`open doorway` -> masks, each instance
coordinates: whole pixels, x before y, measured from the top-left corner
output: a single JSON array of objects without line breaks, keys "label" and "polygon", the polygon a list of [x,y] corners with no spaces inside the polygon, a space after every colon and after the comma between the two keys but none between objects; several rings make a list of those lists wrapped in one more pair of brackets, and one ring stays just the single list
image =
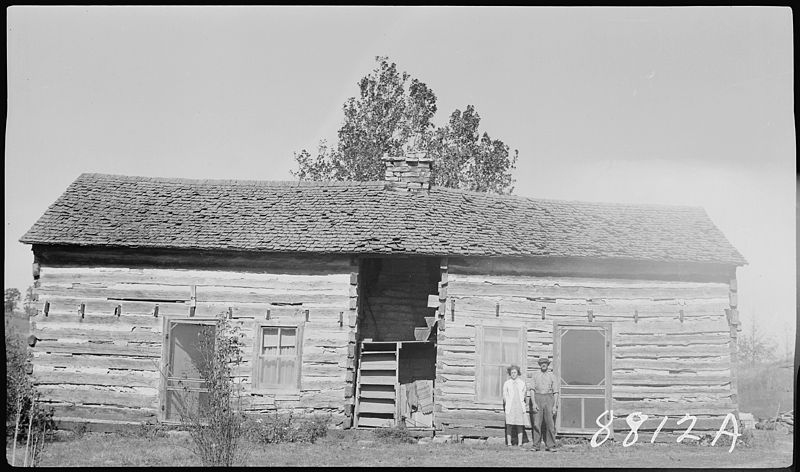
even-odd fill
[{"label": "open doorway", "polygon": [[394,257],[390,258],[368,258],[361,261],[359,292],[361,296],[359,305],[358,338],[359,347],[355,417],[356,427],[388,427],[403,424],[412,428],[431,428],[433,424],[433,398],[435,374],[437,322],[435,316],[435,308],[428,307],[428,296],[438,294],[438,285],[440,278],[438,258],[413,257]]}]

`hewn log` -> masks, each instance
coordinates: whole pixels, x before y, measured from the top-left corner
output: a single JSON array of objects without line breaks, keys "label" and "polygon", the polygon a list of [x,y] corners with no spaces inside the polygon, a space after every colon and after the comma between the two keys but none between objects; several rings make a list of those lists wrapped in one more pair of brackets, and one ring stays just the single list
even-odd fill
[{"label": "hewn log", "polygon": [[661,376],[656,376],[652,374],[623,374],[615,371],[612,377],[613,385],[683,385],[722,385],[730,383],[730,375],[708,376],[710,375],[680,376],[677,374],[673,374]]},{"label": "hewn log", "polygon": [[712,284],[688,286],[676,286],[665,285],[601,287],[601,286],[586,287],[577,285],[545,285],[537,284],[535,279],[525,284],[513,284],[498,282],[487,277],[490,283],[472,283],[457,279],[451,279],[448,284],[448,292],[450,296],[458,297],[463,296],[477,296],[543,298],[580,299],[662,299],[673,298],[684,299],[723,298],[728,295],[729,291],[727,284]]},{"label": "hewn log", "polygon": [[116,374],[104,373],[89,373],[77,371],[62,371],[56,370],[46,371],[34,369],[34,381],[38,386],[47,385],[85,385],[158,388],[160,378],[159,374],[154,372],[153,375],[148,376],[142,375],[134,375],[128,372]]},{"label": "hewn log", "polygon": [[134,408],[148,408],[153,409],[157,408],[158,390],[144,388],[136,389],[120,387],[75,386],[59,385],[47,385],[38,387],[39,391],[44,399],[55,402],[85,405],[101,405],[118,406]]},{"label": "hewn log", "polygon": [[699,345],[684,346],[680,345],[670,346],[619,346],[614,348],[614,357],[619,358],[625,357],[652,358],[671,357],[690,358],[713,357],[725,355],[729,352],[729,348],[727,344],[697,344]]},{"label": "hewn log", "polygon": [[728,282],[735,271],[735,266],[724,264],[680,263],[664,262],[657,264],[647,261],[632,261],[560,257],[533,257],[504,258],[492,257],[450,257],[448,264],[448,275],[460,274],[469,275],[497,274],[554,277],[597,277],[640,280],[647,279],[723,283]]},{"label": "hewn log", "polygon": [[37,343],[35,350],[40,352],[61,353],[66,353],[80,355],[88,354],[95,355],[126,356],[160,358],[161,354],[161,348],[160,344],[148,345],[129,345],[106,343],[99,344],[85,342],[85,343],[54,341],[42,341]]}]

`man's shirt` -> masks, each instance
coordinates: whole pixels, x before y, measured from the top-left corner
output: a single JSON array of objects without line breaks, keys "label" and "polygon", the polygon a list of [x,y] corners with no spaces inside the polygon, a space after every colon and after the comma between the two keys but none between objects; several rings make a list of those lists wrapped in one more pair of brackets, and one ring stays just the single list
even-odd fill
[{"label": "man's shirt", "polygon": [[544,373],[540,371],[537,371],[532,374],[530,385],[534,392],[542,394],[551,393],[558,393],[558,382],[554,374],[549,371]]}]

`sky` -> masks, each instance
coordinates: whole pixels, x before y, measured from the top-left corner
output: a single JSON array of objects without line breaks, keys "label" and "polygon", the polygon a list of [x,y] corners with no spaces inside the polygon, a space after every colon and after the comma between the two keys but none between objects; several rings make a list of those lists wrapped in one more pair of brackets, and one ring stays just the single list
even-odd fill
[{"label": "sky", "polygon": [[701,206],[750,264],[738,269],[740,311],[745,333],[755,328],[778,343],[780,355],[793,348],[796,330],[795,209],[796,189],[791,9],[782,7],[550,8],[514,7],[12,7],[7,10],[7,66],[8,98],[5,157],[5,287],[24,289],[32,283],[30,247],[17,242],[76,177],[85,172],[167,177],[290,180],[296,151],[315,150],[321,138],[333,143],[343,118],[342,103],[358,93],[357,82],[375,67],[375,56],[384,56],[430,87],[437,96],[436,124],[443,125],[452,111],[473,104],[481,117],[481,130],[519,150],[515,194],[536,198]]}]

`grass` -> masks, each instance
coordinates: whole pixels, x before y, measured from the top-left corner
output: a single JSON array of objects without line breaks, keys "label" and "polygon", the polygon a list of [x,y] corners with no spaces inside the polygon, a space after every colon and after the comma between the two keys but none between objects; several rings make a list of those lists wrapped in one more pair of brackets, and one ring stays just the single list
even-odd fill
[{"label": "grass", "polygon": [[[389,466],[406,467],[429,466],[458,467],[462,466],[549,467],[657,467],[748,468],[785,467],[792,463],[792,435],[773,436],[772,443],[761,430],[753,448],[738,447],[730,454],[727,447],[637,443],[628,448],[609,442],[594,450],[586,444],[564,447],[556,453],[536,452],[491,444],[467,444],[453,443],[409,444],[384,441],[375,435],[360,431],[333,431],[316,443],[287,443],[264,445],[246,443],[242,446],[249,451],[245,466]],[[87,433],[81,437],[53,442],[47,446],[41,465],[62,467],[157,466],[200,466],[201,462],[189,450],[189,437],[169,435],[163,438],[137,438],[115,434]],[[10,461],[10,448],[6,449]]]}]

